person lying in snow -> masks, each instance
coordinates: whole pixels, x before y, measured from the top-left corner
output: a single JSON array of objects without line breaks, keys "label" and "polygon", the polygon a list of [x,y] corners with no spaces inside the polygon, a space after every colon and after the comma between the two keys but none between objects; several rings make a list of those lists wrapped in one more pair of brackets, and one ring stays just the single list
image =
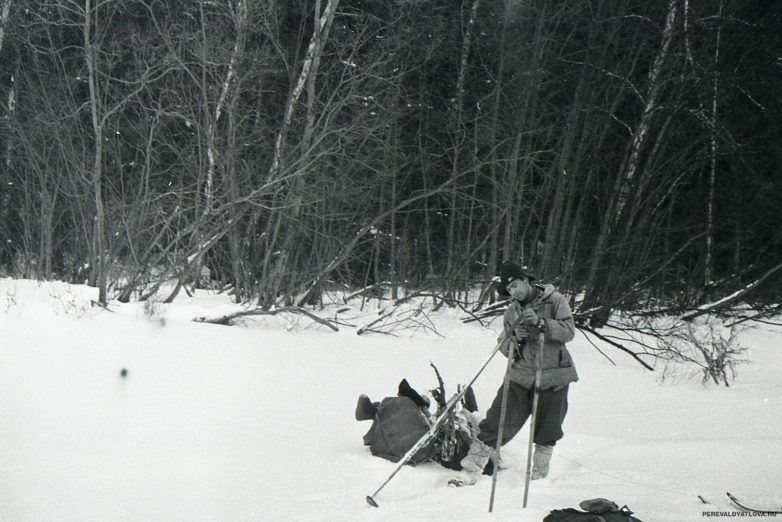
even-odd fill
[{"label": "person lying in snow", "polygon": [[[372,402],[368,396],[362,394],[358,400],[354,417],[359,421],[372,420],[372,425],[363,438],[364,445],[369,446],[372,454],[397,463],[429,430],[434,420],[429,410],[430,404],[429,398],[419,395],[404,378],[399,384],[397,396],[384,398],[381,402]],[[456,408],[431,442],[419,450],[410,460],[411,465],[433,460],[450,469],[461,470],[461,460],[467,455],[470,446],[478,430],[478,421],[472,413],[478,409],[471,388],[467,394],[462,408]],[[444,388],[441,380],[441,388],[432,392],[441,408],[444,403]]]}]

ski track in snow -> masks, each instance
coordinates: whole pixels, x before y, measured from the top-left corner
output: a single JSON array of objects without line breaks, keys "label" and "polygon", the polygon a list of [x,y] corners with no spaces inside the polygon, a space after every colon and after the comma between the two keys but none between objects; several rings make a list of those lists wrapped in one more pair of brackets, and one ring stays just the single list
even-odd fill
[{"label": "ski track in snow", "polygon": [[[0,521],[160,521],[489,520],[540,521],[551,509],[573,507],[587,498],[604,497],[629,506],[644,522],[704,521],[703,511],[736,511],[724,494],[728,490],[757,505],[778,505],[782,494],[782,384],[782,327],[759,326],[742,334],[751,364],[741,365],[731,389],[701,385],[698,379],[664,384],[625,355],[601,346],[618,365],[614,367],[579,334],[570,346],[581,380],[571,387],[564,439],[556,447],[550,478],[532,483],[528,509],[522,509],[528,427],[502,450],[509,468],[499,474],[493,514],[487,513],[491,481],[487,476],[471,488],[449,488],[446,481],[455,473],[433,463],[404,468],[375,498],[381,506],[374,510],[363,501],[391,474],[396,464],[372,456],[361,440],[371,423],[353,420],[357,395],[367,393],[374,401],[393,394],[403,376],[421,393],[437,386],[430,362],[437,364],[450,394],[472,377],[494,347],[499,322],[488,328],[461,323],[459,312],[447,310],[431,315],[440,334],[400,332],[398,337],[364,334],[343,326],[337,334],[298,315],[257,318],[232,327],[191,322],[194,317],[217,316],[237,310],[228,297],[202,292],[169,305],[111,304],[110,312],[89,306],[95,289],[80,286],[0,279],[0,516]],[[474,386],[480,408],[487,407],[500,384],[505,361],[498,355]],[[355,307],[353,313],[359,326],[377,317]]]}]

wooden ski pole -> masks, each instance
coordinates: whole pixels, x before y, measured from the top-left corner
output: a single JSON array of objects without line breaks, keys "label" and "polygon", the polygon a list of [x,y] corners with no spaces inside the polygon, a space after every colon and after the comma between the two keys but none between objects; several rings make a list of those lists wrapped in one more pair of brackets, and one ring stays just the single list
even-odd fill
[{"label": "wooden ski pole", "polygon": [[537,336],[537,344],[534,361],[535,377],[534,376],[533,399],[531,413],[530,430],[528,446],[527,465],[523,503],[523,508],[527,507],[529,491],[532,473],[532,456],[536,423],[536,419],[539,396],[542,370],[542,353],[545,336],[542,330]]},{"label": "wooden ski pole", "polygon": [[499,471],[500,449],[502,444],[505,420],[507,411],[507,407],[510,379],[510,370],[511,372],[515,352],[517,348],[516,346],[509,346],[508,349],[507,361],[501,403],[500,416],[497,439],[495,446],[493,458],[494,466],[492,477],[492,482],[488,512],[493,512],[493,507],[496,487]]},{"label": "wooden ski pole", "polygon": [[379,507],[375,497],[393,478],[412,457],[419,450],[427,444],[436,436],[438,431],[450,414],[453,409],[466,393],[486,368],[505,342],[507,342],[507,338],[503,335],[491,352],[490,355],[466,386],[450,399],[446,407],[433,423],[428,432],[423,435],[415,445],[408,450],[406,454],[402,457],[393,471],[389,476],[372,495],[368,495],[365,499],[370,506]]}]

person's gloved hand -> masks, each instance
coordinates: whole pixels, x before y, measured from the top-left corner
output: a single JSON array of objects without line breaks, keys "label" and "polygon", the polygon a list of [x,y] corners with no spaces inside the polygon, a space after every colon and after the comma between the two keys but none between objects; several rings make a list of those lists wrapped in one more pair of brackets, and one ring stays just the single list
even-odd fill
[{"label": "person's gloved hand", "polygon": [[522,310],[522,324],[529,327],[537,327],[540,321],[540,319],[533,309],[529,307],[527,307]]}]

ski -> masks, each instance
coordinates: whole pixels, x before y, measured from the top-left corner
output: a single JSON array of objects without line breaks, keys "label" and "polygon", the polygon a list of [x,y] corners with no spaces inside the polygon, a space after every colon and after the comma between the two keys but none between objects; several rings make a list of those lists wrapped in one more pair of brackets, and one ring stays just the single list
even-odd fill
[{"label": "ski", "polygon": [[770,508],[766,508],[752,507],[737,499],[734,495],[727,491],[727,496],[735,506],[746,511],[757,513],[778,514],[782,514],[782,506],[778,507]]}]

